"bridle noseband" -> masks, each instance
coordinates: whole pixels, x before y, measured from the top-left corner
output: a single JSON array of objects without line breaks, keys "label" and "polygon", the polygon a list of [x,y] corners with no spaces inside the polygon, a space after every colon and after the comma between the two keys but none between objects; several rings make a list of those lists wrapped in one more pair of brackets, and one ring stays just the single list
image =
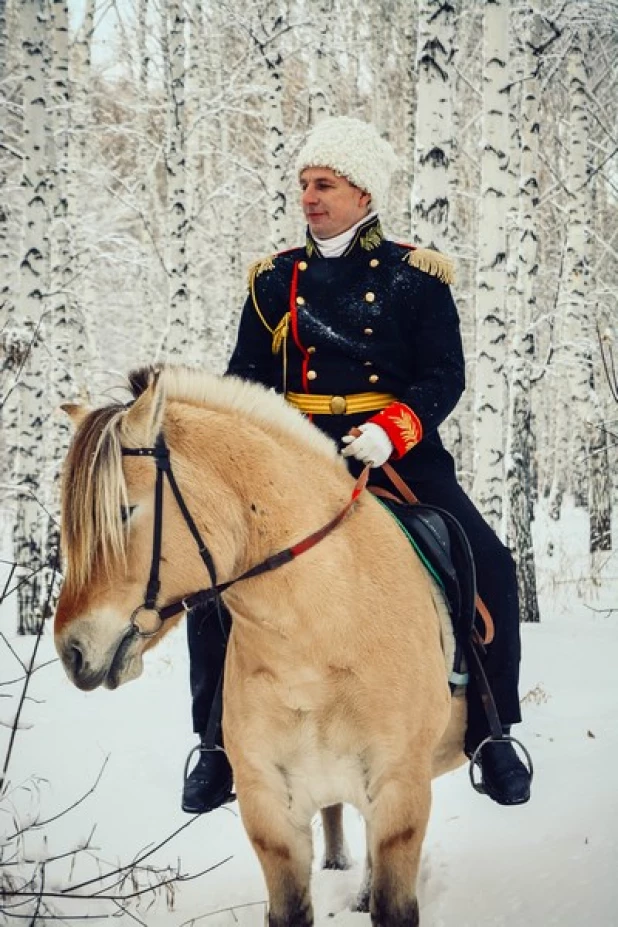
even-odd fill
[{"label": "bridle noseband", "polygon": [[[130,624],[135,634],[145,638],[150,638],[157,634],[166,620],[180,613],[219,599],[222,593],[238,582],[281,567],[319,542],[341,523],[366,485],[370,467],[365,468],[356,482],[351,497],[344,507],[331,521],[296,544],[270,556],[235,578],[226,582],[218,583],[213,557],[203,540],[185,502],[172,471],[169,449],[161,432],[152,447],[132,448],[122,447],[122,456],[153,457],[157,467],[151,564],[144,602],[133,611],[130,618]],[[163,520],[163,490],[166,477],[185,521],[195,541],[202,560],[208,572],[211,586],[190,594],[163,607],[156,606],[160,587],[159,571],[160,567]],[[138,616],[148,612],[155,615],[154,627],[143,627],[138,622]]]}]

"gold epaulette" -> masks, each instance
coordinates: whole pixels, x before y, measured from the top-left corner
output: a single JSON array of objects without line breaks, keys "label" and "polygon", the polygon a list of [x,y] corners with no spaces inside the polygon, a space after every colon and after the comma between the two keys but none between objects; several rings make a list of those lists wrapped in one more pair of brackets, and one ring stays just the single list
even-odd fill
[{"label": "gold epaulette", "polygon": [[412,248],[404,255],[403,260],[420,270],[438,278],[441,281],[450,285],[454,283],[455,277],[455,271],[453,261],[447,256],[434,250],[426,248]]},{"label": "gold epaulette", "polygon": [[252,288],[256,277],[266,271],[274,270],[274,258],[277,254],[273,254],[255,261],[249,266],[248,273],[248,285],[251,290]]},{"label": "gold epaulette", "polygon": [[248,270],[248,287],[250,292],[253,305],[261,321],[267,330],[273,335],[273,329],[266,320],[258,304],[255,289],[255,282],[257,277],[263,273],[274,269],[274,258],[278,255],[274,254],[256,261],[251,264]]}]

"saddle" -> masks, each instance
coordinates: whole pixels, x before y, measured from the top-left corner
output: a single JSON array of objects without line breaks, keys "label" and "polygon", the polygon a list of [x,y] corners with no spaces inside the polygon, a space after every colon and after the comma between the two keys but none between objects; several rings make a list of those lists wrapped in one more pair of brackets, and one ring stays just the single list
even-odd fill
[{"label": "saddle", "polygon": [[465,655],[465,646],[473,632],[476,612],[476,587],[474,565],[467,540],[462,528],[454,518],[441,509],[419,503],[412,504],[402,503],[392,499],[375,496],[398,523],[425,567],[438,585],[443,594],[450,615],[456,646],[453,666],[449,679],[451,690],[458,686],[465,686],[469,680]]}]

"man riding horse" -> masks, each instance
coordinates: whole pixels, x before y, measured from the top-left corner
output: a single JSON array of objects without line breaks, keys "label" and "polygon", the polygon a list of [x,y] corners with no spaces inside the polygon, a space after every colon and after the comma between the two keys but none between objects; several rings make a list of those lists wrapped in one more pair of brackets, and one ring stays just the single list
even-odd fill
[{"label": "man riding horse", "polygon": [[[315,425],[340,445],[354,476],[368,463],[373,469],[371,483],[384,484],[381,466],[388,460],[424,505],[436,505],[456,518],[467,535],[476,568],[478,591],[494,618],[496,636],[486,652],[483,667],[493,693],[505,736],[521,718],[518,691],[520,652],[518,595],[514,560],[457,482],[453,459],[443,446],[437,429],[454,408],[464,389],[464,362],[457,311],[448,284],[453,280],[450,262],[439,253],[389,241],[384,235],[378,212],[384,205],[396,159],[391,147],[368,123],[344,117],[322,121],[312,130],[297,159],[302,208],[307,221],[306,241],[303,246],[269,256],[252,267],[237,342],[226,373],[270,386],[311,419]],[[197,609],[187,618],[194,730],[200,735],[200,760],[185,781],[182,806],[190,814],[213,810],[230,796],[233,775],[223,748],[218,714],[229,616],[219,614],[219,620],[209,620]],[[516,806],[530,797],[530,774],[507,739],[493,738],[483,746],[478,757],[482,790],[497,803]],[[465,748],[470,757],[491,732],[478,687],[468,685],[468,723]],[[389,555],[376,549],[376,557]]]}]

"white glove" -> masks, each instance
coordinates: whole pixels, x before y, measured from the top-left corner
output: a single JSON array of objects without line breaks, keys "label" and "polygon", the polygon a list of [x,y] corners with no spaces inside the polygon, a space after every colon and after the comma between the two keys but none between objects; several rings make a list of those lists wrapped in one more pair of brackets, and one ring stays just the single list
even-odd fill
[{"label": "white glove", "polygon": [[375,423],[368,422],[361,425],[358,429],[363,433],[359,436],[345,435],[341,440],[348,446],[341,451],[344,457],[354,457],[373,468],[381,466],[389,459],[394,450],[394,446],[385,430]]}]

